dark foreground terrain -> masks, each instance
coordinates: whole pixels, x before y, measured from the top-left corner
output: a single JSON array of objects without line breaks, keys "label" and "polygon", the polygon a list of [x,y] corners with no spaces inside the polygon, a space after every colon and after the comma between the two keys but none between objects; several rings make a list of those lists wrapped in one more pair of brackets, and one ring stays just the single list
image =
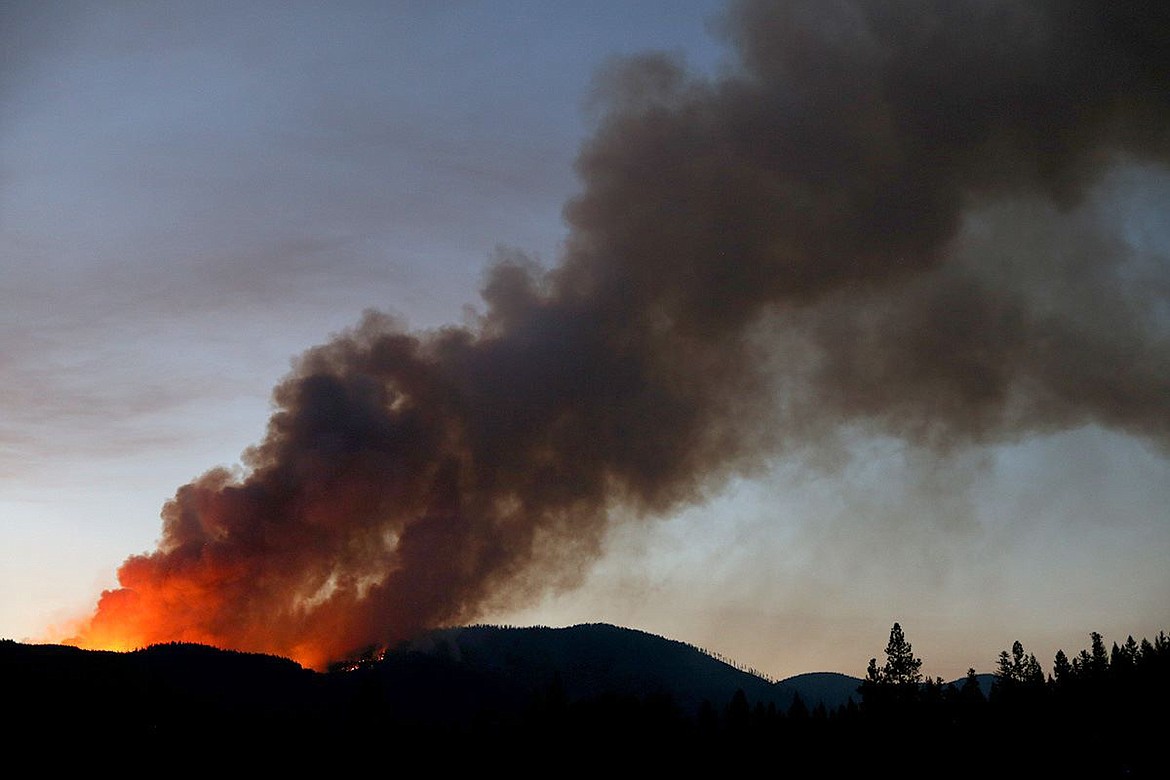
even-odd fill
[{"label": "dark foreground terrain", "polygon": [[1005,651],[990,697],[986,679],[899,685],[879,675],[866,681],[837,674],[802,675],[777,684],[733,667],[687,645],[633,630],[598,625],[559,629],[452,628],[320,674],[284,659],[181,644],[161,645],[129,653],[86,651],[68,647],[0,642],[0,680],[6,712],[2,743],[11,761],[30,757],[43,770],[117,769],[132,776],[176,770],[345,771],[428,774],[500,769],[524,776],[630,770],[684,773],[762,772],[770,776],[965,777],[1166,777],[1170,644],[1165,637],[1101,658],[1102,648],[1084,652],[1055,678],[1029,676],[1026,662],[1013,669]]}]

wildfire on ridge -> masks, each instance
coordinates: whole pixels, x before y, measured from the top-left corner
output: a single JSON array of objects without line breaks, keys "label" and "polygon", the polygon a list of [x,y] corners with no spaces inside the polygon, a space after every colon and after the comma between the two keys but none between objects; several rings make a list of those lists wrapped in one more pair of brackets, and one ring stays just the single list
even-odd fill
[{"label": "wildfire on ridge", "polygon": [[579,580],[613,522],[676,512],[776,456],[831,452],[833,462],[849,427],[940,453],[1097,424],[1170,446],[1164,276],[1142,270],[1091,200],[1118,165],[1170,164],[1170,58],[1161,42],[1170,26],[1170,4],[1024,2],[1007,4],[956,0],[910,4],[854,0],[846,2],[735,3],[726,29],[738,48],[739,66],[711,79],[662,54],[634,58],[607,73],[596,94],[600,117],[576,164],[584,188],[563,211],[570,231],[555,269],[506,252],[489,269],[482,294],[486,312],[466,325],[419,332],[378,314],[304,354],[273,394],[275,409],[263,441],[245,453],[242,473],[217,468],[182,487],[165,507],[157,550],[127,559],[89,624],[72,639],[82,646],[124,648],[178,640],[280,655],[319,669],[372,643],[389,645],[435,626],[461,624]]}]

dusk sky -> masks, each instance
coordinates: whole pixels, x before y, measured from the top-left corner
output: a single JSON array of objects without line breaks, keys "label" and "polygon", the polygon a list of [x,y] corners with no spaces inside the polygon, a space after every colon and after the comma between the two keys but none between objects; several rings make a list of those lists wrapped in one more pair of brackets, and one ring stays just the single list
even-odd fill
[{"label": "dusk sky", "polygon": [[[1053,652],[1088,647],[1090,630],[1118,642],[1170,629],[1170,155],[1165,90],[1149,100],[1125,64],[1102,74],[1091,60],[1060,72],[1050,114],[984,122],[969,140],[919,103],[955,98],[957,124],[978,84],[1044,84],[1046,51],[984,55],[977,23],[963,40],[943,23],[938,46],[896,48],[930,25],[867,3],[781,5],[783,13],[713,2],[44,2],[4,3],[0,21],[0,637],[34,641],[65,638],[117,581],[122,561],[157,549],[162,505],[213,467],[280,473],[277,442],[250,462],[242,453],[265,439],[277,387],[307,348],[335,343],[292,373],[284,406],[307,407],[298,379],[326,370],[439,388],[461,397],[421,416],[469,438],[457,454],[402,425],[462,468],[453,515],[495,512],[482,529],[532,522],[521,557],[471,558],[487,585],[458,581],[459,601],[409,615],[419,626],[451,616],[509,624],[617,623],[703,646],[778,678],[822,669],[861,675],[898,620],[931,677],[986,671],[1016,638],[1050,670]],[[360,511],[435,515],[439,466],[421,465],[426,499],[360,493]],[[600,442],[582,453],[526,426],[569,426],[576,409]],[[337,544],[363,594],[379,586],[378,555],[352,553],[348,535]],[[396,334],[413,334],[412,372],[375,364]],[[331,561],[300,598],[314,605],[345,585]],[[869,53],[889,70],[849,95]],[[384,545],[408,537],[409,519],[379,529]],[[538,465],[578,492],[536,483]],[[574,367],[530,370],[518,355]],[[1033,3],[1042,26],[1062,3]],[[643,393],[618,415],[625,383]],[[685,433],[655,436],[647,416]],[[508,465],[483,467],[482,454],[499,451]],[[231,541],[228,521],[203,542]],[[564,478],[576,457],[591,476]],[[1121,94],[1096,104],[1095,88]]]}]

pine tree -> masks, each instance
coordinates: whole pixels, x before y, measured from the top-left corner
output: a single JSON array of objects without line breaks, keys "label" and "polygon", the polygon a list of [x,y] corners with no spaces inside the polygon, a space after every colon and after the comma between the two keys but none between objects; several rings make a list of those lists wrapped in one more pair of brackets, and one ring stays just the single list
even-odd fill
[{"label": "pine tree", "polygon": [[885,682],[883,670],[877,666],[876,658],[871,658],[867,667],[865,682],[872,685],[878,685]]},{"label": "pine tree", "polygon": [[1105,647],[1102,635],[1097,632],[1091,632],[1091,637],[1092,647],[1090,657],[1088,672],[1090,676],[1096,679],[1102,679],[1107,672],[1109,667],[1109,657]]},{"label": "pine tree", "polygon": [[1073,678],[1074,674],[1073,667],[1063,650],[1058,650],[1055,656],[1053,670],[1054,680],[1057,686],[1064,687],[1068,685]]},{"label": "pine tree", "polygon": [[882,708],[893,702],[909,703],[918,700],[923,677],[920,670],[922,661],[913,655],[911,643],[907,642],[900,623],[894,623],[885,652],[886,660],[883,666],[878,667],[876,657],[870,660],[865,679],[859,689],[865,704],[873,708]]},{"label": "pine tree", "polygon": [[978,677],[974,668],[969,668],[959,693],[961,697],[964,701],[983,701],[985,698]]},{"label": "pine tree", "polygon": [[1045,678],[1043,670],[1034,654],[1029,653],[1023,663],[1021,671],[1021,683],[1026,686],[1035,689],[1042,689],[1045,683]]},{"label": "pine tree", "polygon": [[1131,634],[1121,647],[1115,641],[1110,652],[1110,670],[1116,676],[1124,676],[1133,669],[1138,659],[1140,652],[1138,645]]},{"label": "pine tree", "polygon": [[1034,654],[1026,653],[1021,642],[1017,640],[1013,643],[1010,656],[1006,650],[999,653],[992,692],[995,700],[1004,701],[1009,700],[1018,701],[1021,695],[1032,699],[1045,690],[1045,678],[1043,670]]},{"label": "pine tree", "polygon": [[1014,684],[1015,680],[1013,672],[1013,661],[1007,650],[1002,650],[997,659],[995,674],[995,685],[997,689],[1002,689],[1010,686]]},{"label": "pine tree", "polygon": [[911,644],[906,641],[903,631],[899,623],[894,623],[886,650],[887,659],[883,669],[883,676],[886,682],[896,685],[918,685],[923,679],[920,670],[922,663],[921,659],[914,657]]}]

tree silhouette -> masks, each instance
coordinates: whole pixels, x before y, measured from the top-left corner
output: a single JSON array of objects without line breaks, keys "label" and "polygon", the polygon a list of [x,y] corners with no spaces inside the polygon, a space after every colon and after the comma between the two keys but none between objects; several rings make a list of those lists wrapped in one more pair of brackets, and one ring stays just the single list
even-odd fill
[{"label": "tree silhouette", "polygon": [[1123,677],[1133,670],[1141,651],[1131,634],[1124,644],[1119,646],[1115,641],[1110,652],[1110,671],[1116,677]]},{"label": "tree silhouette", "polygon": [[1074,669],[1067,656],[1063,650],[1058,650],[1055,655],[1054,659],[1053,672],[1054,682],[1056,686],[1061,687],[1067,686],[1072,680],[1074,676]]},{"label": "tree silhouette", "polygon": [[1038,688],[1044,686],[1045,680],[1043,671],[1034,654],[1026,654],[1021,642],[1017,640],[1013,643],[1011,657],[1006,651],[1001,651],[997,660],[996,679],[995,683],[996,687],[1002,690],[1021,688]]},{"label": "tree silhouette", "polygon": [[913,655],[912,646],[906,639],[900,623],[894,622],[885,651],[886,660],[882,667],[878,667],[876,658],[871,658],[867,670],[866,677],[859,689],[865,704],[871,708],[881,708],[896,702],[906,704],[919,698],[919,689],[923,679],[921,672],[922,660]]},{"label": "tree silhouette", "polygon": [[896,622],[891,631],[890,639],[886,649],[887,661],[885,671],[887,679],[897,684],[917,684],[923,679],[920,671],[922,660],[913,655],[911,644],[906,641],[900,625]]},{"label": "tree silhouette", "polygon": [[1100,633],[1095,631],[1090,633],[1091,639],[1091,653],[1089,657],[1089,666],[1088,671],[1091,677],[1099,679],[1103,677],[1107,673],[1109,665],[1109,657],[1104,645],[1103,637]]},{"label": "tree silhouette", "polygon": [[[922,682],[921,659],[914,657],[911,644],[906,639],[900,624],[895,622],[891,630],[889,640],[885,651],[886,661],[879,674],[879,682],[895,686],[916,685]],[[876,666],[876,659],[871,659],[871,667]]]},{"label": "tree silhouette", "polygon": [[970,702],[979,703],[984,701],[985,699],[978,677],[974,668],[969,668],[959,692],[960,698],[963,702]]}]

